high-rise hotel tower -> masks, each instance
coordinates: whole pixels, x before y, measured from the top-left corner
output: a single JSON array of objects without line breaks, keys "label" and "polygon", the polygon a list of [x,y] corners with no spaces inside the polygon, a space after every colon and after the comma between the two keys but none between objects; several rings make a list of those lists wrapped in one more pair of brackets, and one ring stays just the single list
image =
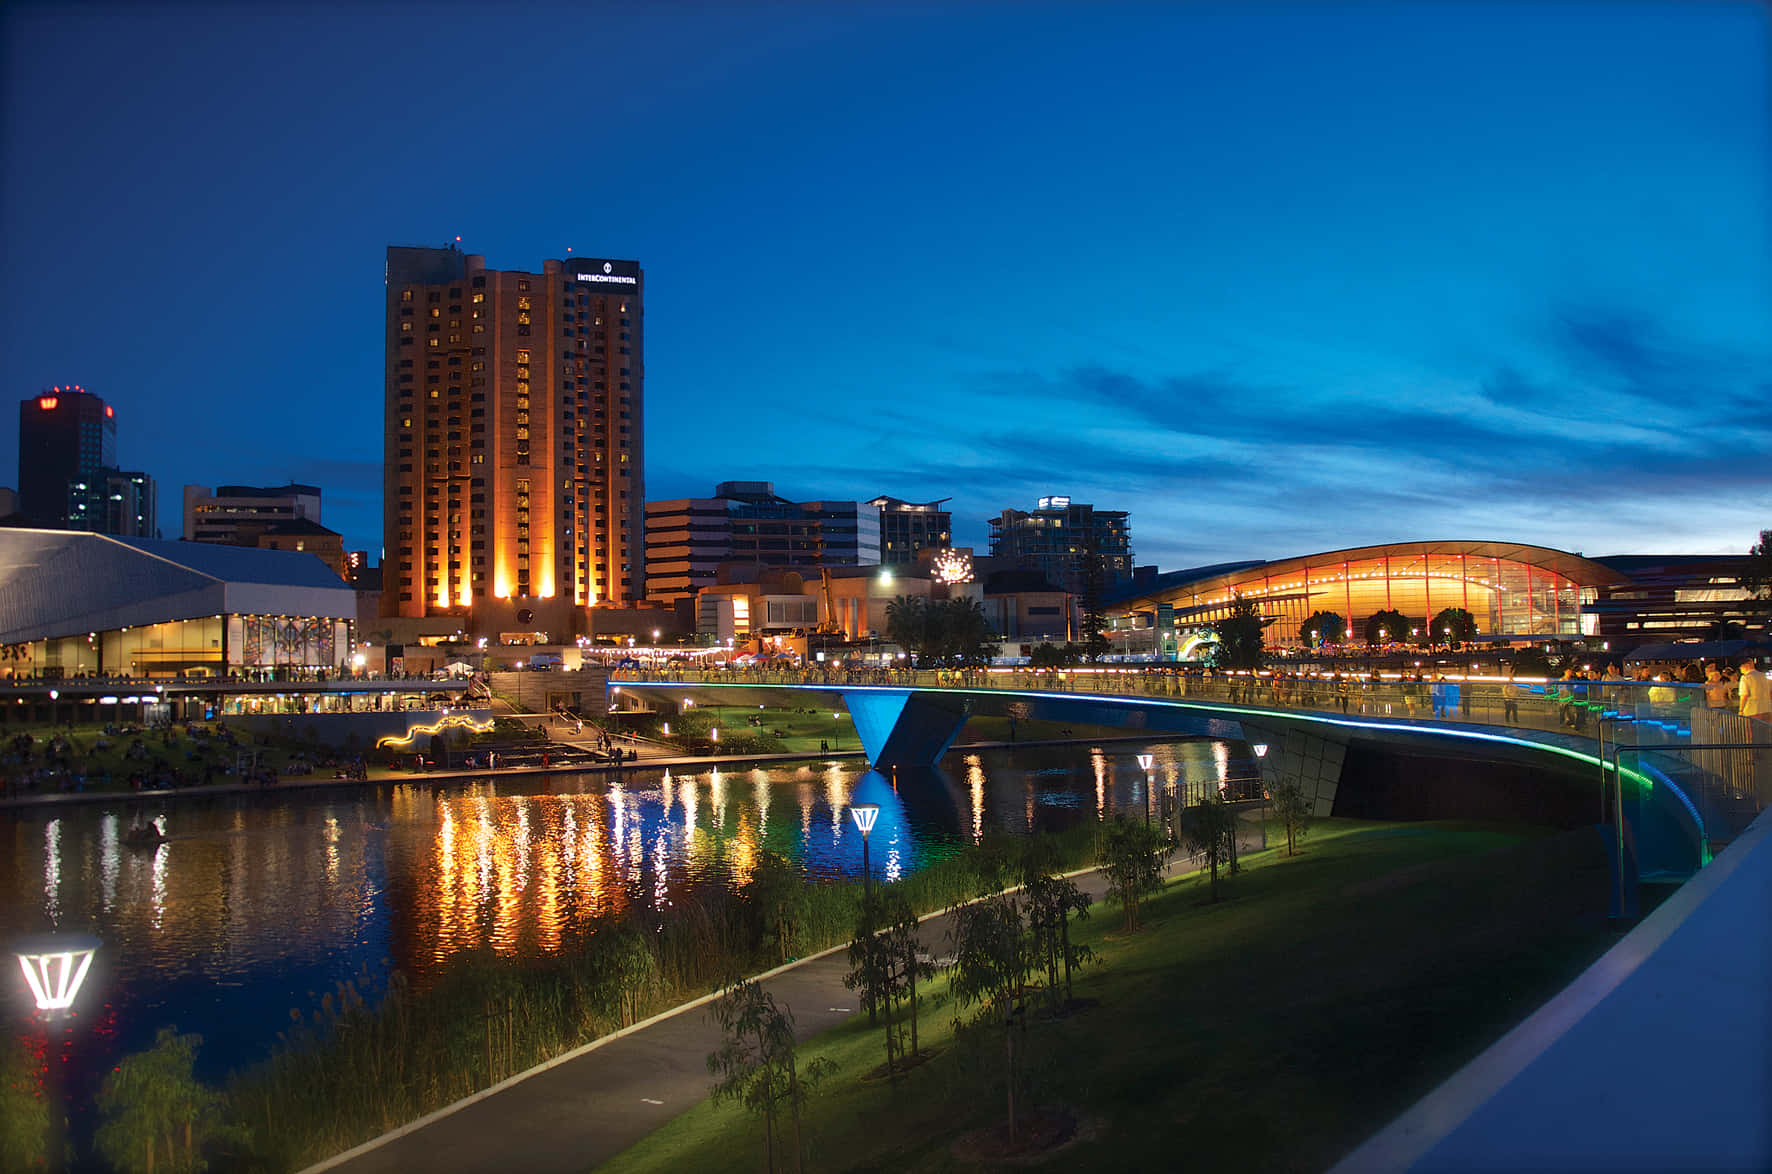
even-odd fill
[{"label": "high-rise hotel tower", "polygon": [[488,270],[483,257],[451,248],[388,247],[386,277],[387,298],[383,616],[463,618],[463,629],[479,635],[538,631],[559,642],[586,631],[585,607],[633,602],[644,597],[643,360],[643,273],[637,262],[586,258],[544,261],[540,273]]}]

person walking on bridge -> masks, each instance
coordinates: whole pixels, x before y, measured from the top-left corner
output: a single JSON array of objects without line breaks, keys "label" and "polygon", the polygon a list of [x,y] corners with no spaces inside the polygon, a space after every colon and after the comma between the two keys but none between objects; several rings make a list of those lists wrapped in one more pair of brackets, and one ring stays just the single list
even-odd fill
[{"label": "person walking on bridge", "polygon": [[1772,719],[1772,680],[1758,670],[1753,660],[1742,660],[1740,667],[1741,671],[1738,681],[1740,715],[1763,719]]}]

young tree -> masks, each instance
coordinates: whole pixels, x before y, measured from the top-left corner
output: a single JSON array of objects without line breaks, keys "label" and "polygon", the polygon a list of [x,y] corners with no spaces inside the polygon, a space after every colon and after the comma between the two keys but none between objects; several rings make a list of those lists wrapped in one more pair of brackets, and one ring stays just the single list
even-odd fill
[{"label": "young tree", "polygon": [[[893,998],[904,1000],[909,1012],[908,1054],[902,1042],[899,1047],[900,1057],[907,1055],[914,1060],[920,1054],[919,1027],[919,984],[933,977],[936,968],[920,954],[919,921],[911,904],[896,890],[889,890],[884,910],[886,929],[883,936],[886,952],[891,964]],[[889,1035],[896,1029],[889,1027]]]},{"label": "young tree", "polygon": [[1140,907],[1144,897],[1161,887],[1163,865],[1171,849],[1166,837],[1156,828],[1122,817],[1105,826],[1100,833],[1097,855],[1107,882],[1107,896],[1121,905],[1125,915],[1125,928],[1129,933],[1140,928]]},{"label": "young tree", "polygon": [[1211,625],[1218,640],[1209,653],[1213,667],[1223,669],[1256,669],[1262,665],[1264,645],[1263,635],[1264,621],[1254,601],[1240,595],[1232,602],[1230,615]]},{"label": "young tree", "polygon": [[[892,1005],[892,964],[881,930],[884,918],[883,895],[876,894],[864,897],[858,909],[855,930],[847,954],[851,968],[843,980],[846,988],[859,992],[871,1026],[876,1026],[879,1014],[884,1010],[889,1019]],[[893,1061],[893,1041],[888,1031],[887,1048],[887,1069],[891,1073]]]},{"label": "young tree", "polygon": [[1087,919],[1090,901],[1071,880],[1056,874],[1056,852],[1043,841],[1032,841],[1023,857],[1023,886],[1026,897],[1030,947],[1035,965],[1044,969],[1046,978],[1045,994],[1049,1011],[1058,1012],[1072,999],[1072,977],[1073,971],[1094,958],[1089,947],[1072,943],[1069,932],[1070,918]]},{"label": "young tree", "polygon": [[1325,643],[1342,643],[1346,634],[1346,624],[1341,614],[1331,611],[1316,611],[1301,626],[1299,632],[1300,639],[1313,649]]},{"label": "young tree", "polygon": [[175,1028],[161,1028],[151,1050],[126,1057],[103,1082],[96,1104],[104,1120],[94,1139],[99,1154],[122,1174],[194,1174],[207,1168],[203,1150],[213,1142],[236,1138],[238,1132],[223,1123],[223,1096],[198,1082],[193,1075],[194,1057],[202,1037],[179,1034]]},{"label": "young tree", "polygon": [[1184,843],[1194,856],[1203,857],[1210,877],[1210,893],[1212,902],[1219,900],[1218,889],[1219,868],[1234,859],[1236,820],[1234,811],[1226,801],[1215,796],[1188,810],[1188,817],[1184,822]]},{"label": "young tree", "polygon": [[792,1170],[801,1170],[803,1148],[800,1133],[800,1110],[817,1084],[835,1066],[825,1059],[813,1060],[802,1072],[797,1063],[793,1019],[789,1008],[777,1005],[772,997],[758,982],[742,980],[729,985],[710,1011],[725,1036],[720,1048],[706,1057],[709,1072],[718,1077],[712,1095],[716,1101],[731,1100],[764,1117],[767,1169],[776,1170],[776,1131],[780,1112],[786,1107],[790,1115],[792,1134]]},{"label": "young tree", "polygon": [[1027,978],[1029,963],[1022,912],[1015,898],[1000,892],[953,908],[949,933],[955,959],[950,988],[962,1007],[979,1007],[975,1019],[982,1023],[999,1025],[1004,1033],[1009,1139],[1015,1140],[1015,1100],[1014,1029],[1022,1014],[1020,1001]]},{"label": "young tree", "polygon": [[1297,845],[1306,835],[1313,812],[1313,804],[1307,796],[1301,783],[1295,779],[1274,784],[1269,789],[1269,796],[1275,816],[1285,827],[1287,839],[1287,857],[1297,855]]},{"label": "young tree", "polygon": [[1032,706],[1026,702],[1017,701],[1009,703],[1005,708],[1009,726],[1010,741],[1014,742],[1017,738],[1017,730],[1019,723],[1030,719],[1032,715]]}]

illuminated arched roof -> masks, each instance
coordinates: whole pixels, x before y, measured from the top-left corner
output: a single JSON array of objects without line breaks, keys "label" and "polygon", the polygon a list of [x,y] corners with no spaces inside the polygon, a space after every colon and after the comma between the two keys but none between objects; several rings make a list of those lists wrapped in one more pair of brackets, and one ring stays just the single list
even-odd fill
[{"label": "illuminated arched roof", "polygon": [[1255,599],[1268,619],[1292,626],[1317,609],[1343,614],[1350,623],[1379,608],[1397,608],[1422,619],[1446,606],[1471,610],[1483,632],[1552,634],[1576,632],[1583,591],[1628,582],[1628,577],[1613,568],[1570,552],[1528,544],[1467,540],[1394,543],[1336,550],[1273,561],[1217,565],[1163,576],[1150,588],[1115,599],[1112,610],[1123,613],[1167,606],[1200,622],[1216,619],[1236,594]]}]

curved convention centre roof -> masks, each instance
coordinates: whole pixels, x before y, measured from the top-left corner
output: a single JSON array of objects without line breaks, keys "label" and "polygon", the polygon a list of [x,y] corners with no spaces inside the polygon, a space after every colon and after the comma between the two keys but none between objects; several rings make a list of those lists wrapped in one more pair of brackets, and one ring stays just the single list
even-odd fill
[{"label": "curved convention centre roof", "polygon": [[1112,606],[1119,613],[1172,607],[1175,619],[1208,622],[1223,615],[1237,595],[1254,600],[1284,642],[1296,638],[1296,628],[1317,611],[1335,611],[1351,624],[1380,610],[1394,610],[1425,620],[1448,606],[1470,610],[1482,635],[1573,635],[1581,633],[1581,604],[1592,600],[1593,588],[1629,583],[1628,576],[1601,563],[1567,551],[1518,543],[1468,540],[1445,540],[1395,543],[1337,550],[1273,561],[1218,565],[1173,573],[1114,599]]},{"label": "curved convention centre roof", "polygon": [[355,619],[355,592],[313,554],[178,541],[121,538],[82,532],[0,528],[0,643],[8,644],[220,614],[253,614]]}]

